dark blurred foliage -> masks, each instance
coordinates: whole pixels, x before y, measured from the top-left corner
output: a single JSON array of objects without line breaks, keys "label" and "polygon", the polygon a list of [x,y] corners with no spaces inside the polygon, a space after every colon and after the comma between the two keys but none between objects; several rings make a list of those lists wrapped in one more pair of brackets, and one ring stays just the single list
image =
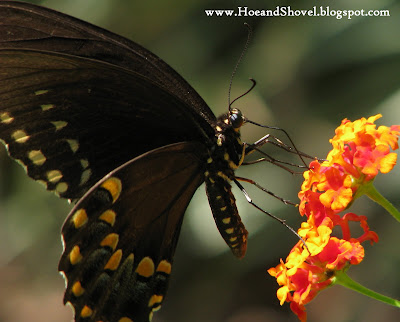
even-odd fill
[{"label": "dark blurred foliage", "polygon": [[[343,118],[355,119],[381,113],[385,116],[378,123],[388,125],[400,123],[400,42],[398,34],[400,27],[400,4],[395,1],[354,0],[316,1],[188,1],[48,0],[32,1],[86,20],[136,41],[163,58],[189,81],[217,114],[227,111],[229,79],[247,38],[246,21],[253,27],[254,35],[246,54],[233,80],[232,97],[237,97],[251,87],[250,76],[258,81],[255,90],[235,103],[247,117],[261,123],[281,127],[288,131],[299,149],[315,156],[324,157],[330,148],[328,140]],[[266,272],[267,268],[276,265],[281,257],[285,258],[297,239],[287,230],[249,205],[238,190],[234,189],[241,215],[250,233],[247,257],[240,261],[234,258],[219,236],[211,215],[203,187],[200,187],[187,211],[175,259],[169,292],[161,310],[155,316],[154,321],[227,321],[297,321],[286,304],[281,308],[275,296],[277,284]],[[25,176],[21,167],[9,159],[3,147],[0,152],[0,321],[15,322],[19,321],[62,322],[71,320],[71,310],[62,306],[64,282],[57,272],[57,264],[62,248],[59,235],[61,225],[70,208],[66,202],[58,199]],[[399,255],[399,226],[384,210],[365,198],[355,201],[351,211],[369,216],[370,227],[380,235],[380,242],[374,246],[366,245],[366,258],[359,267],[352,267],[349,272],[353,278],[366,286],[390,296],[400,298]],[[397,310],[337,286],[321,293],[308,307],[309,321],[392,321],[400,316]],[[331,9],[389,9],[391,17],[355,17],[350,20],[331,17],[248,17],[212,18],[205,16],[204,9],[233,9],[243,5],[255,9],[273,9],[278,5],[287,5],[301,9],[328,4]],[[274,166],[264,163],[240,169],[237,174],[254,179],[280,196],[294,200],[301,184],[301,176],[293,176]],[[247,185],[247,190],[258,204],[297,228],[302,220],[294,208],[287,206]],[[376,185],[383,195],[400,207],[398,178],[400,174],[396,168],[391,175],[377,176]],[[265,130],[247,124],[241,132],[249,143],[266,134]],[[267,152],[279,158],[289,158],[284,153],[265,147]],[[274,135],[284,139],[283,133],[275,131]]]}]

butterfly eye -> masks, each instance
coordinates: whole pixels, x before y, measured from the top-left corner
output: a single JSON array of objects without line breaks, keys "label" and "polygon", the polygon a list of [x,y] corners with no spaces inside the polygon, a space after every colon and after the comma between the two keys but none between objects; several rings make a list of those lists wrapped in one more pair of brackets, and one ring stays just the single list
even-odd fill
[{"label": "butterfly eye", "polygon": [[238,129],[242,126],[244,122],[244,118],[242,113],[240,110],[236,109],[232,109],[230,112],[229,119],[230,123],[234,129]]}]

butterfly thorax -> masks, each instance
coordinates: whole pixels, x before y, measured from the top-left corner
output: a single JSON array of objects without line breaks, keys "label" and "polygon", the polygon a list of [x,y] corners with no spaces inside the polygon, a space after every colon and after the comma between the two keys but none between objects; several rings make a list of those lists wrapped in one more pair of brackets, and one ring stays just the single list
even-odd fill
[{"label": "butterfly thorax", "polygon": [[210,157],[207,161],[207,170],[220,176],[226,176],[226,179],[231,180],[234,178],[234,172],[240,165],[242,161],[243,149],[243,144],[240,137],[240,128],[243,123],[243,117],[240,111],[235,109],[231,114],[227,113],[220,116],[217,120],[214,126],[215,135],[213,144],[210,150]]},{"label": "butterfly thorax", "polygon": [[231,186],[230,182],[235,178],[234,171],[239,167],[243,160],[244,146],[240,138],[240,127],[243,123],[243,116],[239,110],[234,110],[218,118],[214,127],[215,131],[215,143],[210,150],[210,155],[207,161],[205,176],[206,190],[213,216],[220,232],[222,236],[235,255],[240,258],[244,256],[246,250],[247,240],[247,231],[242,223],[236,207],[235,199],[231,191]]}]

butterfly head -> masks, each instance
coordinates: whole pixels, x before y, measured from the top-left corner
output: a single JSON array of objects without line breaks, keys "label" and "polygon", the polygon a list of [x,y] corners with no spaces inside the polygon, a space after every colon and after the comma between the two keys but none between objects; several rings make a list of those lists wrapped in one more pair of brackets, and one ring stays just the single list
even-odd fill
[{"label": "butterfly head", "polygon": [[232,128],[236,131],[239,131],[241,127],[244,123],[245,119],[242,113],[239,109],[234,108],[232,109],[231,109],[228,115],[229,124],[230,124]]}]

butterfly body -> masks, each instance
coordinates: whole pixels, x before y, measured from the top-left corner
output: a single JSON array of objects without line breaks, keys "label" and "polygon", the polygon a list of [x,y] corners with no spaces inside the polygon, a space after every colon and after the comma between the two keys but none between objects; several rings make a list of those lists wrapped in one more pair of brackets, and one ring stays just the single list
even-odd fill
[{"label": "butterfly body", "polygon": [[0,139],[6,144],[9,154],[23,165],[28,175],[62,197],[77,202],[62,227],[64,250],[58,267],[68,283],[63,302],[73,305],[76,321],[149,321],[160,307],[166,293],[184,213],[195,191],[204,181],[211,209],[219,231],[235,255],[240,258],[246,253],[247,232],[240,219],[230,183],[235,177],[235,171],[243,162],[245,148],[240,139],[240,128],[245,120],[239,110],[233,110],[217,119],[206,104],[187,82],[157,56],[131,41],[79,20],[48,9],[14,1],[0,1]]},{"label": "butterfly body", "polygon": [[[211,154],[207,161],[207,168],[205,173],[206,191],[216,224],[223,238],[232,251],[237,257],[241,258],[245,255],[247,242],[247,232],[241,221],[236,205],[235,199],[231,190],[231,186],[230,182],[235,178],[234,172],[239,167],[243,160],[244,156],[244,146],[240,138],[240,127],[243,121],[243,116],[239,110],[234,109],[232,115],[224,115],[218,118],[215,127],[215,136],[216,140],[211,149]],[[237,116],[240,120],[236,125],[232,124]]]}]

